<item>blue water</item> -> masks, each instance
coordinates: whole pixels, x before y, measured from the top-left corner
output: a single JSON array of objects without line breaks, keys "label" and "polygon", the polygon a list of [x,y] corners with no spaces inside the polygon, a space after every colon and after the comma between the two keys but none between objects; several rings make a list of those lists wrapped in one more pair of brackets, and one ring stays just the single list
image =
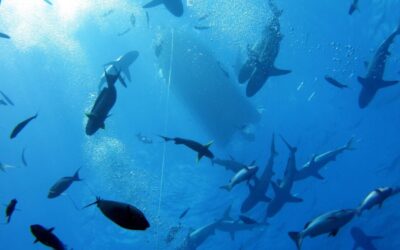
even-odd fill
[{"label": "blue water", "polygon": [[[184,71],[188,64],[172,59],[170,63],[173,67],[162,70],[160,59],[154,55],[154,44],[160,36],[174,34],[174,39],[189,37],[206,48],[209,53],[228,70],[234,89],[260,113],[260,121],[252,124],[255,141],[247,141],[237,132],[223,142],[216,141],[210,148],[218,158],[229,158],[230,154],[237,160],[247,164],[253,161],[263,170],[268,159],[272,134],[283,135],[292,144],[298,147],[297,164],[298,169],[314,155],[343,145],[354,135],[356,150],[345,152],[321,171],[324,181],[311,178],[294,184],[293,193],[304,199],[303,203],[289,203],[264,226],[248,231],[238,232],[233,241],[227,233],[218,230],[197,249],[297,249],[286,232],[301,230],[306,222],[321,214],[332,210],[357,207],[368,193],[378,187],[399,185],[400,175],[398,159],[400,152],[399,134],[400,120],[399,106],[400,86],[394,86],[380,91],[368,107],[361,110],[358,106],[358,96],[361,86],[357,81],[357,76],[366,74],[364,63],[372,58],[376,49],[398,26],[400,1],[360,1],[360,10],[349,16],[350,0],[290,1],[275,1],[283,12],[280,21],[283,38],[276,66],[292,70],[291,74],[270,78],[261,91],[253,98],[245,97],[245,86],[237,84],[234,63],[239,50],[244,62],[247,46],[256,42],[271,13],[265,0],[196,0],[188,7],[184,1],[184,15],[179,18],[169,14],[163,6],[145,10],[140,7],[148,1],[108,0],[75,1],[55,0],[51,6],[42,1],[4,0],[0,6],[0,31],[9,35],[11,40],[0,38],[0,90],[14,101],[15,106],[0,106],[2,117],[1,124],[0,162],[15,166],[0,174],[0,204],[7,204],[13,197],[19,201],[10,225],[0,225],[0,249],[45,249],[43,245],[36,244],[28,226],[36,224],[55,228],[54,233],[71,249],[175,249],[182,245],[188,233],[221,217],[227,207],[232,204],[231,216],[235,219],[240,215],[240,206],[249,193],[245,183],[240,184],[229,193],[219,188],[234,175],[204,158],[196,164],[196,153],[182,146],[163,142],[157,135],[189,138],[205,144],[214,139],[209,130],[213,120],[201,119],[190,106],[190,98],[184,99],[174,89],[174,76],[170,81],[168,73]],[[349,249],[354,246],[349,230],[354,226],[362,228],[367,234],[384,236],[374,243],[378,249],[400,249],[399,196],[386,201],[381,209],[374,208],[344,227],[335,238],[323,236],[304,239],[303,249]],[[138,50],[140,55],[130,68],[132,80],[126,89],[116,83],[118,98],[104,129],[90,137],[85,135],[86,117],[98,94],[98,86],[104,64],[131,50]],[[152,226],[145,231],[127,231],[112,223],[95,207],[80,209],[95,200],[95,196],[131,204],[143,211]],[[72,175],[80,167],[83,181],[72,185],[63,196],[51,200],[47,198],[48,190],[59,178]],[[400,79],[400,38],[390,48],[391,52],[384,79]],[[279,154],[274,165],[274,180],[282,179],[289,151],[277,136],[276,143]],[[36,113],[40,114],[13,141],[8,138],[15,125]],[[323,78],[327,73],[350,85],[349,89],[339,90],[325,82]],[[264,219],[267,204],[261,203],[246,215],[259,221]],[[171,243],[164,242],[169,230],[181,222],[182,228]],[[211,29],[200,31],[192,28],[205,13],[210,15],[204,22]],[[143,144],[136,137],[137,132],[150,137],[154,144]],[[220,104],[228,95],[222,91],[219,100],[203,98],[203,102]],[[201,74],[192,76],[206,84],[214,75]],[[26,148],[27,167],[22,166],[21,153]],[[191,211],[180,221],[178,216],[189,206]],[[132,14],[137,18],[134,28],[129,20]],[[175,54],[187,51],[174,47]],[[146,10],[150,17],[150,25],[146,21]],[[271,187],[266,195],[274,197]],[[117,35],[127,29],[131,30],[124,35]]]}]

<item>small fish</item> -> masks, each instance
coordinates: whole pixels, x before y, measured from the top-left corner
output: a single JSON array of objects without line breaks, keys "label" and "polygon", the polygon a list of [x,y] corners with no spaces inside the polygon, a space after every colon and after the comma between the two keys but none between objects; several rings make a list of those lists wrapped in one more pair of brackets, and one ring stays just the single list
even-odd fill
[{"label": "small fish", "polygon": [[194,26],[194,29],[199,30],[207,30],[211,28],[211,26],[201,26],[198,25]]},{"label": "small fish", "polygon": [[12,199],[8,205],[7,204],[6,210],[6,214],[7,224],[10,223],[11,219],[12,216],[16,209],[17,200],[16,199]]},{"label": "small fish", "polygon": [[150,17],[148,12],[146,10],[146,17],[147,27],[150,27]]},{"label": "small fish", "polygon": [[117,34],[118,36],[122,36],[128,33],[131,29],[132,28],[127,28],[127,29]]},{"label": "small fish", "polygon": [[253,224],[258,224],[256,220],[255,222],[255,220],[244,215],[240,215],[239,218],[246,224],[252,225]]},{"label": "small fish", "polygon": [[34,236],[36,238],[34,242],[35,243],[39,242],[46,246],[48,246],[54,249],[55,250],[66,250],[66,247],[54,233],[53,235],[54,227],[47,229],[40,225],[36,224],[37,225],[31,225],[30,228],[31,232]]},{"label": "small fish", "polygon": [[8,104],[14,106],[14,104],[12,100],[6,95],[5,96],[4,92],[0,91],[0,93],[7,102]]},{"label": "small fish", "polygon": [[350,7],[348,14],[351,15],[357,10],[359,10],[358,5],[359,0],[353,0],[353,1]]},{"label": "small fish", "polygon": [[190,207],[186,208],[188,209],[185,209],[179,217],[179,219],[180,219],[184,218],[189,211],[190,209]]},{"label": "small fish", "polygon": [[97,206],[105,216],[116,224],[123,228],[131,230],[145,230],[150,227],[150,225],[145,216],[140,210],[133,206],[129,204],[113,201],[108,200],[104,200],[97,196],[96,201],[84,207],[85,208],[89,207],[93,205],[97,205]]},{"label": "small fish", "polygon": [[49,0],[45,0],[43,1],[50,5],[52,5],[52,2]]},{"label": "small fish", "polygon": [[327,82],[336,87],[340,89],[347,88],[348,88],[348,86],[339,82],[335,79],[327,75],[327,76],[324,77]]},{"label": "small fish", "polygon": [[136,18],[133,12],[130,17],[130,22],[133,28],[135,27],[136,23]]},{"label": "small fish", "polygon": [[16,137],[25,127],[29,123],[33,120],[37,118],[38,114],[39,113],[35,113],[37,114],[23,121],[16,126],[13,130],[10,135],[10,139],[12,139]]},{"label": "small fish", "polygon": [[71,186],[73,182],[80,181],[82,181],[82,179],[80,179],[79,174],[80,169],[78,169],[73,176],[69,177],[64,177],[58,180],[50,189],[48,196],[49,199],[55,198],[59,196],[63,193]]},{"label": "small fish", "polygon": [[210,14],[206,14],[198,18],[198,21],[202,21],[206,19],[210,16]]},{"label": "small fish", "polygon": [[27,160],[26,162],[25,154],[26,148],[24,148],[21,155],[21,159],[24,166],[27,167],[28,165]]},{"label": "small fish", "polygon": [[10,36],[6,34],[0,32],[0,38],[10,39]]}]

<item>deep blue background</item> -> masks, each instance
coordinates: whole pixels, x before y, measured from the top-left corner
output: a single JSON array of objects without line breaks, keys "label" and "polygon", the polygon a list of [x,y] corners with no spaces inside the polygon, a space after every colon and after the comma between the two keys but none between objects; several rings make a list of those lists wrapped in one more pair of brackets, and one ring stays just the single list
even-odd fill
[{"label": "deep blue background", "polygon": [[[217,188],[229,180],[232,174],[206,160],[196,165],[194,152],[168,144],[164,155],[164,146],[155,135],[163,133],[196,139],[202,142],[211,140],[172,92],[168,107],[166,82],[158,75],[157,61],[151,44],[162,29],[185,29],[208,45],[219,60],[228,67],[233,64],[238,50],[245,52],[246,45],[256,41],[270,13],[264,0],[195,0],[193,7],[185,7],[185,16],[176,19],[161,7],[149,10],[151,26],[147,28],[145,12],[139,7],[147,1],[94,1],[74,3],[75,15],[66,19],[60,10],[69,4],[64,0],[55,0],[52,7],[38,0],[28,4],[21,1],[2,1],[0,8],[0,31],[11,35],[11,40],[0,39],[0,89],[13,99],[17,106],[0,106],[0,161],[19,167],[0,174],[0,203],[6,204],[11,198],[17,198],[20,211],[15,213],[10,225],[0,227],[0,249],[44,249],[38,245],[33,246],[29,225],[38,223],[48,227],[56,227],[55,232],[67,245],[76,249],[172,249],[181,244],[189,228],[197,228],[220,217],[226,207],[233,203],[232,217],[238,216],[240,204],[247,194],[245,184],[228,193]],[[272,133],[283,134],[293,144],[299,147],[297,158],[299,167],[313,155],[343,145],[352,135],[357,139],[356,150],[345,153],[321,172],[326,181],[311,179],[296,184],[293,191],[305,200],[302,204],[289,204],[272,220],[268,228],[238,234],[235,241],[231,241],[228,234],[218,232],[203,245],[202,249],[276,249],[296,249],[287,235],[287,231],[300,230],[309,219],[329,210],[356,207],[367,193],[378,186],[399,185],[400,172],[397,165],[390,171],[376,171],[388,165],[400,154],[400,116],[399,105],[400,85],[382,90],[367,109],[359,110],[357,102],[359,88],[356,77],[365,74],[364,62],[372,58],[374,51],[398,24],[400,1],[360,1],[360,11],[351,16],[346,15],[351,1],[346,0],[294,1],[275,1],[282,10],[281,25],[284,36],[277,64],[281,68],[290,69],[294,72],[286,76],[271,78],[259,94],[251,100],[255,106],[263,108],[262,119],[256,126],[256,142],[246,142],[237,137],[226,147],[212,146],[215,153],[222,158],[231,155],[244,162],[255,160],[263,168],[269,156],[269,145]],[[141,54],[132,67],[132,82],[126,90],[118,86],[118,100],[104,130],[89,138],[84,133],[85,115],[94,101],[103,64],[130,50],[138,50]],[[386,238],[376,242],[378,249],[400,249],[398,196],[397,197],[386,202],[381,210],[375,209],[356,219],[334,238],[321,237],[304,241],[304,249],[349,249],[353,246],[348,228],[356,224],[369,233],[381,235]],[[79,166],[85,183],[75,183],[67,193],[79,207],[93,201],[95,196],[128,202],[143,210],[153,226],[146,232],[124,231],[105,219],[95,206],[78,212],[67,196],[47,200],[48,189],[59,177],[72,175]],[[400,79],[400,38],[392,47],[385,79]],[[177,217],[187,206],[192,208],[183,222],[184,229],[170,246],[165,245],[164,240],[169,228],[177,224]],[[7,138],[15,124],[37,112],[40,116],[13,141]],[[278,179],[283,173],[288,153],[281,140],[276,142],[279,153],[275,167]],[[341,91],[327,84],[323,79],[324,74],[329,74],[351,85],[350,89]],[[213,29],[199,32],[192,29],[196,19],[206,13],[211,13],[206,21]],[[141,144],[134,135],[139,132],[152,137],[156,143],[150,145]],[[118,33],[130,27],[129,18],[132,12],[136,17],[136,26],[127,35],[119,37]],[[248,215],[258,219],[264,217],[265,207],[262,203]],[[161,173],[163,154],[165,159],[161,205],[158,218]],[[21,167],[20,154],[25,146],[29,168]],[[108,17],[102,17],[110,9],[115,10]],[[165,121],[168,109],[169,114],[167,127]]]}]

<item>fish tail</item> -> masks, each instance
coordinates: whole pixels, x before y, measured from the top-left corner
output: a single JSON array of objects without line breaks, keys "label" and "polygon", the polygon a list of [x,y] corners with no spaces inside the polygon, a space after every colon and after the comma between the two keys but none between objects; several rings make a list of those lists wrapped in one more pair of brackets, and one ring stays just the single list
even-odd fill
[{"label": "fish tail", "polygon": [[301,233],[297,232],[289,232],[288,234],[290,238],[294,241],[296,245],[298,250],[302,249],[301,248],[302,243],[303,239],[301,235]]}]

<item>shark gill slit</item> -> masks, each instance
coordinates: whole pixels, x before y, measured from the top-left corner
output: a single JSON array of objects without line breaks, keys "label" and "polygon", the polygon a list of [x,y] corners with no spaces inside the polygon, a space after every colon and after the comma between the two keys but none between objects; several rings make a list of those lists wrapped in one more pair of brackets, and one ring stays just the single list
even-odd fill
[{"label": "shark gill slit", "polygon": [[[169,119],[169,107],[170,95],[170,91],[172,72],[173,61],[174,49],[174,30],[172,27],[171,32],[171,49],[170,56],[169,71],[167,84],[166,103],[165,108],[164,129],[164,134],[167,134]],[[160,214],[162,199],[163,188],[164,182],[164,172],[165,166],[166,152],[166,148],[167,144],[168,143],[164,142],[161,168],[160,183],[159,199],[158,204],[157,214],[156,219],[157,217],[156,240],[156,249],[159,249],[159,238]]]}]

